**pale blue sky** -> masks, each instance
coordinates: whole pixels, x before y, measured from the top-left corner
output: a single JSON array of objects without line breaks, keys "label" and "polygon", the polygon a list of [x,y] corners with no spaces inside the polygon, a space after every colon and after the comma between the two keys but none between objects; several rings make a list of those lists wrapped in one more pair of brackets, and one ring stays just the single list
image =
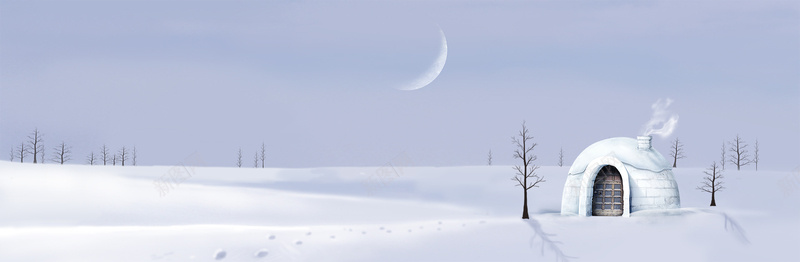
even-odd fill
[{"label": "pale blue sky", "polygon": [[[761,169],[788,170],[800,166],[800,4],[792,1],[241,1],[0,1],[0,146],[6,153],[36,127],[44,132],[48,155],[59,141],[73,145],[73,163],[84,163],[86,155],[105,143],[113,149],[136,145],[143,165],[173,165],[196,151],[209,166],[234,166],[237,148],[243,148],[246,166],[252,165],[252,156],[264,141],[268,148],[267,166],[294,167],[382,165],[403,151],[417,165],[484,165],[488,150],[494,151],[494,164],[513,164],[511,139],[522,121],[526,119],[538,145],[539,165],[555,165],[559,148],[563,146],[569,163],[590,143],[609,137],[638,135],[650,116],[650,105],[660,98],[673,98],[672,110],[681,116],[676,132],[668,139],[654,138],[654,146],[667,156],[667,142],[676,136],[684,140],[687,158],[678,163],[687,166],[705,166],[718,159],[721,142],[739,134],[749,143],[757,138],[761,146]],[[436,57],[439,47],[439,27],[446,34],[449,47],[448,61],[439,78],[423,89],[408,92],[393,89],[422,75]]]}]

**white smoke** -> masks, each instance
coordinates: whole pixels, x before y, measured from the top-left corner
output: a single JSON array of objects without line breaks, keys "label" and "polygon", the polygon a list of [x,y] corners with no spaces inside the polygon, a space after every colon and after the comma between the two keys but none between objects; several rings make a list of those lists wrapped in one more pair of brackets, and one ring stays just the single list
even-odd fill
[{"label": "white smoke", "polygon": [[[643,133],[644,136],[657,135],[664,138],[670,135],[676,128],[678,120],[678,114],[671,114],[667,109],[673,101],[668,98],[664,100],[659,99],[651,106],[653,110],[653,115],[649,121],[643,127],[644,132]],[[663,124],[660,129],[656,129],[656,126],[660,125]]]}]

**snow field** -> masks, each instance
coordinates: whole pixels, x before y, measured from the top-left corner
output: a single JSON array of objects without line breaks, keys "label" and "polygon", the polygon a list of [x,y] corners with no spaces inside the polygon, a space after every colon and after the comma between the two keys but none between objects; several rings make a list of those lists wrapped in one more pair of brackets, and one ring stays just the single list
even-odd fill
[{"label": "snow field", "polygon": [[513,171],[507,166],[477,167],[405,167],[403,173],[379,184],[367,184],[375,167],[353,167],[306,169],[268,169],[196,168],[191,177],[174,186],[165,194],[159,194],[153,183],[173,167],[102,167],[17,164],[0,161],[0,261],[442,261],[619,261],[621,253],[629,261],[791,261],[800,238],[800,185],[800,174],[776,171],[726,171],[726,189],[717,194],[718,207],[707,208],[711,196],[693,189],[702,179],[702,168],[678,168],[674,170],[683,208],[666,211],[634,212],[630,218],[606,217],[565,217],[559,215],[561,195],[568,167],[542,167],[539,171],[548,181],[529,193],[531,221],[520,220],[521,190],[509,182]]}]

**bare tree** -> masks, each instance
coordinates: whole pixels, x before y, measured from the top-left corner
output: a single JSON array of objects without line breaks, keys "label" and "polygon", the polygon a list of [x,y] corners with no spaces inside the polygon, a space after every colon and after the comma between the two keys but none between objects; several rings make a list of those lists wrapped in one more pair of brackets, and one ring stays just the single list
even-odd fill
[{"label": "bare tree", "polygon": [[266,159],[265,150],[265,146],[264,142],[262,142],[261,149],[261,154],[260,158],[261,162],[261,167],[264,168],[265,168],[265,157]]},{"label": "bare tree", "polygon": [[38,130],[38,128],[35,128],[33,132],[28,136],[29,149],[33,156],[33,163],[37,163],[37,157],[39,153],[43,150],[42,136],[44,136]]},{"label": "bare tree", "polygon": [[752,161],[755,165],[756,172],[758,169],[758,163],[760,159],[759,154],[759,144],[757,139],[755,140],[754,149],[754,153]]},{"label": "bare tree", "polygon": [[677,160],[685,158],[684,152],[683,145],[680,141],[679,138],[676,137],[670,146],[671,148],[670,155],[673,159],[673,168],[677,167]]},{"label": "bare tree", "polygon": [[133,147],[132,156],[133,166],[136,166],[137,164],[137,153],[136,146]]},{"label": "bare tree", "polygon": [[491,148],[488,153],[487,160],[487,165],[490,166],[492,165],[492,161],[493,157],[492,158],[492,153]]},{"label": "bare tree", "polygon": [[[527,199],[528,190],[534,187],[538,187],[538,183],[545,182],[544,177],[539,177],[535,172],[539,167],[532,163],[538,158],[532,152],[537,144],[532,141],[533,137],[528,134],[529,131],[526,126],[526,123],[523,121],[521,130],[519,131],[518,136],[512,136],[512,141],[516,146],[517,148],[514,153],[514,158],[522,160],[522,166],[518,165],[513,166],[517,174],[511,179],[517,182],[516,186],[521,186],[523,189],[523,210],[522,219],[529,219],[528,210],[528,197]],[[527,180],[529,179],[533,180],[530,182]]]},{"label": "bare tree", "polygon": [[257,150],[254,155],[254,166],[252,167],[256,168],[258,167],[259,161],[259,155]]},{"label": "bare tree", "polygon": [[87,156],[87,163],[91,165],[94,165],[96,160],[96,157],[93,151]]},{"label": "bare tree", "polygon": [[240,147],[238,151],[237,163],[237,167],[240,167],[241,169],[242,163],[242,151]]},{"label": "bare tree", "polygon": [[113,154],[111,158],[112,164],[114,166],[116,165],[117,159],[117,155],[115,154]]},{"label": "bare tree", "polygon": [[53,148],[56,152],[54,158],[53,156],[53,161],[63,165],[67,161],[71,160],[71,147],[66,145],[63,141],[60,145]]},{"label": "bare tree", "polygon": [[109,150],[105,144],[104,143],[100,150],[100,152],[103,162],[104,167],[110,159],[109,158]]},{"label": "bare tree", "polygon": [[16,156],[14,147],[12,147],[10,151],[10,160],[8,161],[12,162],[14,161]]},{"label": "bare tree", "polygon": [[19,148],[17,151],[20,160],[20,164],[24,162],[24,157],[30,153],[29,149],[25,146],[24,142],[22,143],[21,143]]},{"label": "bare tree", "polygon": [[121,161],[121,166],[123,166],[125,165],[125,161],[129,159],[130,158],[130,154],[126,147],[124,146],[123,146],[118,153],[120,161]]},{"label": "bare tree", "polygon": [[724,182],[720,180],[723,178],[722,171],[718,167],[715,161],[711,166],[704,171],[705,175],[703,179],[702,185],[695,188],[704,192],[711,193],[711,201],[710,206],[716,206],[715,197],[715,193],[720,191],[726,187],[723,186]]},{"label": "bare tree", "polygon": [[41,157],[39,159],[41,160],[40,163],[44,164],[46,159],[45,156],[45,152],[46,148],[44,147],[42,147],[41,152]]},{"label": "bare tree", "polygon": [[564,156],[563,147],[561,147],[559,152],[558,163],[557,163],[559,167],[563,167],[564,160]]},{"label": "bare tree", "polygon": [[746,142],[737,134],[734,140],[728,143],[732,147],[728,149],[732,153],[729,159],[729,162],[737,166],[737,170],[740,170],[742,166],[748,165],[751,161],[749,157],[750,157],[748,153],[747,146]]},{"label": "bare tree", "polygon": [[722,142],[721,153],[721,169],[724,170],[725,170],[725,162],[727,161],[726,156],[726,148],[725,146],[726,142],[724,141]]}]

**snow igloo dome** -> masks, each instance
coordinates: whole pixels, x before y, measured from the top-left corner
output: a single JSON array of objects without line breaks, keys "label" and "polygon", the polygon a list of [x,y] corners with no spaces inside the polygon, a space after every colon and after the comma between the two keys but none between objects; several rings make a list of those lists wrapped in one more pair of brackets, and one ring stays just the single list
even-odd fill
[{"label": "snow igloo dome", "polygon": [[611,138],[599,141],[589,146],[580,153],[570,168],[563,192],[561,211],[561,215],[596,216],[630,216],[631,213],[644,210],[680,208],[680,197],[678,187],[673,175],[671,166],[660,153],[651,146],[652,136],[640,136],[636,139],[624,137]]}]

